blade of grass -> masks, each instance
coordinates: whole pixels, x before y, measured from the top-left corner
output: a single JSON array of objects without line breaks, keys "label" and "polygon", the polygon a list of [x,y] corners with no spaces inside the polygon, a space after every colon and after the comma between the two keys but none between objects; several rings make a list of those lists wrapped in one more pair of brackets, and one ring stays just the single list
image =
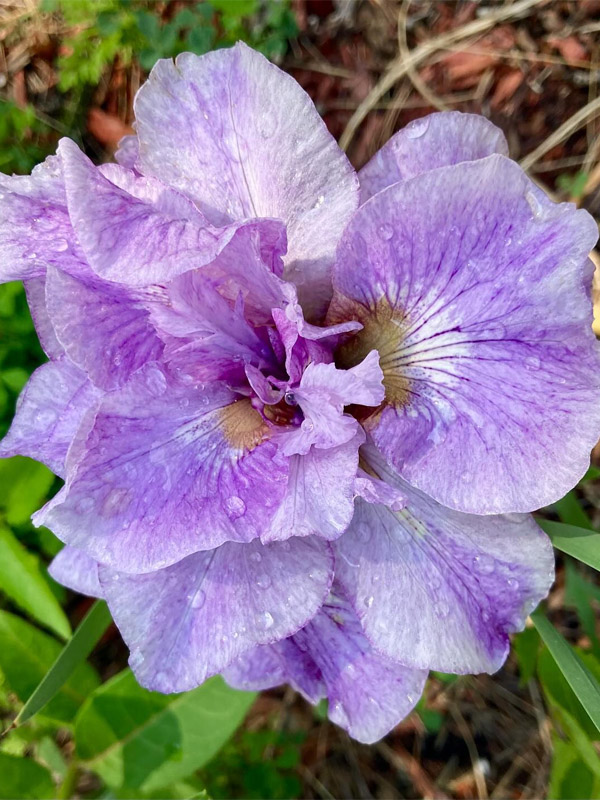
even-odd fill
[{"label": "blade of grass", "polygon": [[600,732],[600,685],[582,662],[575,651],[539,609],[530,616],[535,626],[559,668],[588,715]]},{"label": "blade of grass", "polygon": [[50,669],[29,698],[14,721],[14,727],[21,725],[30,719],[43,708],[58,692],[78,665],[87,658],[108,627],[111,621],[110,613],[105,602],[98,600],[93,605]]},{"label": "blade of grass", "polygon": [[550,538],[554,547],[596,569],[600,571],[600,533],[584,528],[560,522],[538,519],[538,523]]}]

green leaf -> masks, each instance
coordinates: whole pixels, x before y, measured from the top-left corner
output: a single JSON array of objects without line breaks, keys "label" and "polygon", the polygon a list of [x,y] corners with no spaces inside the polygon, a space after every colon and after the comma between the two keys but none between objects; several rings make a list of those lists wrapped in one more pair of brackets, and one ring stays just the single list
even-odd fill
[{"label": "green leaf", "polygon": [[47,769],[28,758],[21,758],[0,753],[0,800],[13,800],[17,799],[32,800],[40,800],[44,798],[52,798],[55,794],[55,787],[50,774]]},{"label": "green leaf", "polygon": [[581,506],[578,498],[574,491],[570,491],[560,500],[554,504],[554,509],[558,515],[562,522],[585,528],[593,528],[592,523],[588,516]]},{"label": "green leaf", "polygon": [[556,548],[572,556],[594,568],[600,571],[600,533],[584,528],[558,522],[539,519],[538,522],[542,528],[548,535]]},{"label": "green leaf", "polygon": [[[52,637],[40,631],[22,619],[5,611],[0,611],[0,667],[9,685],[21,701],[27,701],[61,652],[61,645]],[[89,694],[97,687],[99,682],[94,670],[88,664],[81,664],[50,702],[45,710],[44,716],[65,723],[71,723],[77,710]]]},{"label": "green leaf", "polygon": [[63,638],[68,638],[72,632],[67,618],[54,595],[37,556],[30,552],[17,540],[9,529],[0,526],[0,588],[3,593],[28,614]]},{"label": "green leaf", "polygon": [[561,672],[581,704],[598,730],[600,731],[600,685],[590,671],[583,663],[574,650],[560,634],[542,612],[536,611],[531,616],[536,628],[554,659]]},{"label": "green leaf", "polygon": [[255,698],[255,694],[236,691],[228,687],[220,677],[211,678],[200,687],[184,694],[168,696],[146,690],[139,686],[130,670],[126,670],[95,691],[81,709],[76,719],[75,734],[77,753],[85,767],[98,773],[110,787],[126,787],[151,792],[186,777],[206,763],[235,731]]},{"label": "green leaf", "polygon": [[71,638],[60,653],[15,720],[15,724],[22,724],[32,717],[46,706],[66,684],[78,666],[81,666],[107,628],[111,621],[110,613],[104,601],[96,601]]},{"label": "green leaf", "polygon": [[600,654],[600,644],[596,632],[596,612],[592,605],[592,600],[597,599],[600,591],[597,587],[585,580],[576,567],[574,562],[569,559],[565,566],[565,605],[574,607],[577,612],[582,628],[590,639],[594,651]]},{"label": "green leaf", "polygon": [[0,503],[5,509],[6,520],[12,526],[20,525],[29,521],[31,514],[39,508],[46,497],[55,479],[53,474],[44,465],[27,458],[17,456],[12,458],[0,461],[0,484],[4,487]]},{"label": "green leaf", "polygon": [[533,676],[535,672],[538,652],[540,645],[540,638],[538,633],[535,628],[531,627],[525,629],[513,638],[513,646],[517,659],[519,667],[520,678],[519,682],[521,686],[526,685]]},{"label": "green leaf", "polygon": [[554,732],[552,736],[553,746],[553,760],[549,786],[547,796],[556,800],[589,800],[589,798],[600,796],[600,778],[596,776],[581,757],[577,748],[573,743],[560,739]]}]

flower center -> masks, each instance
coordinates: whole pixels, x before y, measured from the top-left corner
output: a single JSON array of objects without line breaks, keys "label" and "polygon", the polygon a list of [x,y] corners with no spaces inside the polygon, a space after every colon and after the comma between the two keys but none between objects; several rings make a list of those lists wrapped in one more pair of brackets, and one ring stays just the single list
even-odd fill
[{"label": "flower center", "polygon": [[385,297],[378,301],[374,308],[369,308],[357,302],[338,297],[334,301],[328,315],[328,323],[333,324],[349,320],[358,320],[363,326],[362,330],[353,335],[340,345],[335,352],[335,363],[339,368],[348,369],[359,364],[373,348],[378,351],[380,358],[379,362],[384,376],[385,404],[401,406],[408,402],[409,381],[402,371],[402,343],[404,338],[405,324],[403,315],[391,306]]}]

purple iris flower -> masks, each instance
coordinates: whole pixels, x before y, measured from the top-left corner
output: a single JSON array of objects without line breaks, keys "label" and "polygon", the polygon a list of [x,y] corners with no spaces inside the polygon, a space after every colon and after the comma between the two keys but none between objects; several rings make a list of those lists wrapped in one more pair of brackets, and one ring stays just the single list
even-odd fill
[{"label": "purple iris flower", "polygon": [[24,280],[34,321],[49,360],[34,373],[20,398],[15,420],[1,447],[1,455],[24,454],[44,462],[66,481],[62,490],[34,517],[67,544],[50,567],[54,578],[80,591],[105,598],[131,652],[130,664],[141,684],[164,693],[187,690],[220,672],[233,687],[260,689],[288,682],[312,702],[328,698],[330,718],[365,743],[380,738],[413,708],[430,669],[456,673],[495,672],[507,657],[510,638],[553,583],[552,546],[528,513],[561,497],[584,474],[600,430],[600,361],[591,323],[589,252],[597,239],[596,225],[586,212],[550,201],[510,159],[502,133],[482,117],[448,111],[417,120],[395,135],[357,176],[298,83],[241,43],[229,50],[159,62],[135,99],[136,135],[124,139],[115,163],[95,167],[69,139],[29,176],[0,178],[0,277]]}]

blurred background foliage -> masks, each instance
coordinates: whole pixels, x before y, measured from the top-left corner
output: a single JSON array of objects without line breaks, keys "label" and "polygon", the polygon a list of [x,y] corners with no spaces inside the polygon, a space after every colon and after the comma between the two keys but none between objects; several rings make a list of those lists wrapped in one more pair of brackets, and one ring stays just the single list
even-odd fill
[{"label": "blurred background foliage", "polygon": [[[45,467],[22,457],[0,462],[0,798],[170,798],[425,797],[600,798],[600,710],[593,692],[583,704],[567,678],[570,654],[577,653],[587,675],[600,679],[600,585],[593,564],[600,567],[600,472],[594,465],[579,486],[539,517],[590,530],[589,563],[557,551],[557,580],[545,608],[560,638],[542,640],[532,621],[515,637],[509,662],[496,676],[454,677],[433,673],[416,711],[380,744],[360,747],[326,720],[326,707],[310,708],[288,688],[255,695],[230,691],[218,677],[186,695],[164,697],[139,688],[126,667],[127,653],[114,626],[109,628],[86,663],[82,663],[38,715],[16,728],[13,722],[90,608],[91,602],[60,587],[48,575],[46,565],[62,546],[49,530],[32,527],[29,517],[61,484]],[[506,130],[514,157],[525,158],[531,174],[559,199],[570,199],[597,214],[600,148],[595,113],[576,126],[572,115],[596,99],[600,77],[600,47],[594,37],[600,3],[539,2],[523,17],[490,25],[486,40],[461,34],[473,20],[498,13],[507,3],[479,2],[398,4],[392,0],[350,1],[213,0],[202,2],[131,0],[6,0],[0,4],[0,171],[26,173],[55,148],[59,136],[74,137],[97,162],[110,158],[119,138],[130,131],[133,95],[155,61],[189,50],[200,54],[242,39],[294,74],[308,89],[334,135],[345,138],[351,160],[359,167],[402,123],[442,106],[485,113]],[[44,360],[20,284],[0,285],[0,437],[8,429],[17,398],[30,373]],[[382,97],[377,82],[396,61],[399,31],[414,52],[425,40],[454,31],[458,49],[422,62],[419,82],[407,75]],[[366,102],[367,114],[353,133],[352,118]]]}]

